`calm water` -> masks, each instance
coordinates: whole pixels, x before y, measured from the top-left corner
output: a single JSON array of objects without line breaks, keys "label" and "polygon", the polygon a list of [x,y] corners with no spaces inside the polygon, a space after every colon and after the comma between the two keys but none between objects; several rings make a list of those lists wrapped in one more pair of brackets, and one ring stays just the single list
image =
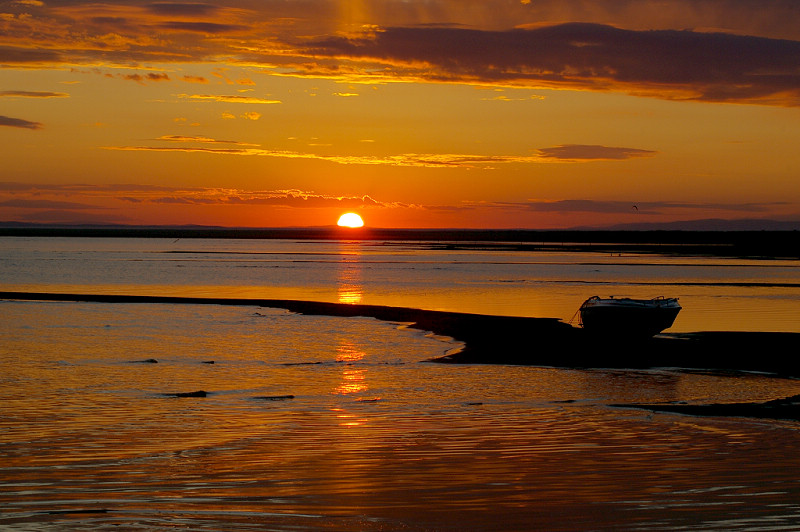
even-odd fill
[{"label": "calm water", "polygon": [[[671,401],[704,402],[759,401],[800,394],[800,382],[761,375],[699,375],[672,371],[576,370],[507,366],[454,366],[422,362],[458,346],[454,341],[373,319],[295,315],[279,309],[201,305],[102,304],[0,301],[0,528],[26,530],[175,530],[463,530],[612,530],[800,530],[800,424],[739,418],[698,418],[611,407],[616,403]],[[65,239],[0,239],[0,288],[7,290],[72,291],[314,299],[568,319],[587,295],[678,295],[685,307],[673,330],[798,330],[798,263],[555,254],[430,252],[412,244]],[[169,395],[200,390],[210,392],[206,398],[186,398]]]},{"label": "calm water", "polygon": [[679,297],[684,308],[670,331],[743,330],[800,332],[800,261],[778,261],[644,255],[611,256],[607,254],[429,250],[415,243],[355,242],[302,242],[274,240],[122,239],[82,238],[24,238],[0,237],[0,290],[14,290],[233,297],[278,298],[386,305],[462,312],[571,319],[582,302],[590,295],[644,297],[664,296]]}]

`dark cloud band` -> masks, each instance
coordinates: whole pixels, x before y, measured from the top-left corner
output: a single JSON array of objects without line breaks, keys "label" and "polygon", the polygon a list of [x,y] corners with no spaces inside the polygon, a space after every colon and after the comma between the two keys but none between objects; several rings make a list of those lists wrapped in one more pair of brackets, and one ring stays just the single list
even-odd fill
[{"label": "dark cloud band", "polygon": [[389,28],[356,38],[333,37],[315,41],[305,52],[315,56],[377,61],[403,68],[406,72],[429,80],[493,83],[508,83],[591,90],[619,90],[631,93],[675,99],[729,102],[747,102],[794,106],[800,105],[800,42],[730,34],[667,30],[651,31],[632,31],[599,24],[570,23],[553,26],[505,31],[487,31],[446,27]]}]

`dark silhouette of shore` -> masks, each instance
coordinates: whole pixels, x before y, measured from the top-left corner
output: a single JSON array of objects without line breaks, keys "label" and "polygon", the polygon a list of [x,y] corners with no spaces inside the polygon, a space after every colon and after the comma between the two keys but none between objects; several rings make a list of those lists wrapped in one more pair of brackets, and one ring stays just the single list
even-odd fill
[{"label": "dark silhouette of shore", "polygon": [[641,231],[577,230],[550,231],[528,230],[426,229],[401,229],[324,227],[308,228],[233,228],[186,226],[172,227],[122,226],[39,226],[21,225],[0,227],[0,236],[53,237],[157,238],[182,239],[202,238],[235,239],[347,240],[384,242],[388,245],[399,242],[410,242],[431,248],[459,250],[579,251],[605,253],[649,253],[763,258],[800,258],[800,231],[665,231],[661,230]]}]

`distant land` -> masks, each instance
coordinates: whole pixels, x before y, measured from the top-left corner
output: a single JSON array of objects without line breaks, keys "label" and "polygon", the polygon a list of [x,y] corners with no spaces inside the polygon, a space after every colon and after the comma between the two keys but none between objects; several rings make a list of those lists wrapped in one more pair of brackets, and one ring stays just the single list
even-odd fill
[{"label": "distant land", "polygon": [[783,221],[764,219],[736,219],[732,220],[720,219],[702,219],[696,220],[656,223],[632,223],[601,227],[577,227],[572,229],[579,230],[640,231],[652,231],[657,230],[668,231],[800,231],[800,221]]},{"label": "distant land", "polygon": [[403,242],[415,242],[432,249],[459,250],[502,249],[513,251],[583,251],[615,254],[636,253],[741,257],[764,259],[800,259],[800,222],[785,222],[758,220],[739,221],[707,220],[667,224],[642,224],[618,226],[611,228],[578,228],[565,230],[495,229],[432,229],[344,228],[335,226],[282,228],[247,228],[203,226],[48,225],[0,221],[0,236],[39,237],[167,238],[172,239],[212,238],[223,239],[361,240],[383,241],[387,245]]},{"label": "distant land", "polygon": [[[577,226],[561,230],[551,229],[470,229],[448,228],[409,229],[373,228],[364,230],[383,231],[442,232],[505,232],[511,231],[542,233],[551,233],[581,231],[697,231],[704,232],[727,231],[800,231],[800,220],[785,221],[766,219],[701,219],[671,222],[648,222],[630,223],[607,226]],[[7,229],[27,229],[112,230],[120,229],[141,230],[145,229],[207,231],[290,231],[328,231],[340,229],[335,226],[266,228],[193,225],[151,226],[116,224],[51,224],[10,221],[0,221],[0,231]]]}]

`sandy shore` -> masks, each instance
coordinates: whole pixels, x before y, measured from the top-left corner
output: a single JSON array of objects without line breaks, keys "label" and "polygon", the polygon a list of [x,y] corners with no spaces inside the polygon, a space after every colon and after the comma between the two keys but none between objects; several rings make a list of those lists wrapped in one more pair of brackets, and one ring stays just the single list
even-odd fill
[{"label": "sandy shore", "polygon": [[[598,338],[555,318],[534,318],[508,317],[424,310],[412,308],[271,299],[243,299],[118,295],[0,292],[0,300],[76,301],[116,303],[196,304],[256,306],[284,309],[301,314],[352,317],[372,317],[381,320],[408,324],[412,327],[464,342],[463,349],[432,361],[441,363],[534,365],[567,368],[669,368],[721,372],[763,372],[786,378],[800,378],[800,362],[796,356],[800,349],[800,333],[725,332],[703,332],[659,335],[645,339],[619,338]],[[729,416],[795,420],[800,421],[800,397],[794,397],[761,403],[694,405],[682,404],[632,404],[611,406],[646,409],[653,411],[702,416]]]},{"label": "sandy shore", "polygon": [[54,301],[75,301],[123,303],[204,304],[272,307],[304,314],[350,317],[359,316],[409,324],[413,327],[464,342],[465,348],[435,361],[454,363],[534,365],[573,368],[610,367],[642,368],[665,367],[693,369],[766,372],[788,377],[800,377],[800,360],[795,354],[800,351],[800,333],[726,332],[702,332],[660,335],[647,339],[624,338],[597,338],[556,318],[522,318],[424,310],[411,308],[272,299],[205,298],[191,297],[11,292],[0,292],[0,299]]},{"label": "sandy shore", "polygon": [[660,404],[623,404],[609,405],[614,407],[643,409],[655,412],[680,414],[698,416],[729,417],[752,417],[762,419],[771,419],[800,421],[800,395],[791,397],[756,403],[733,403],[691,404],[668,403]]}]

